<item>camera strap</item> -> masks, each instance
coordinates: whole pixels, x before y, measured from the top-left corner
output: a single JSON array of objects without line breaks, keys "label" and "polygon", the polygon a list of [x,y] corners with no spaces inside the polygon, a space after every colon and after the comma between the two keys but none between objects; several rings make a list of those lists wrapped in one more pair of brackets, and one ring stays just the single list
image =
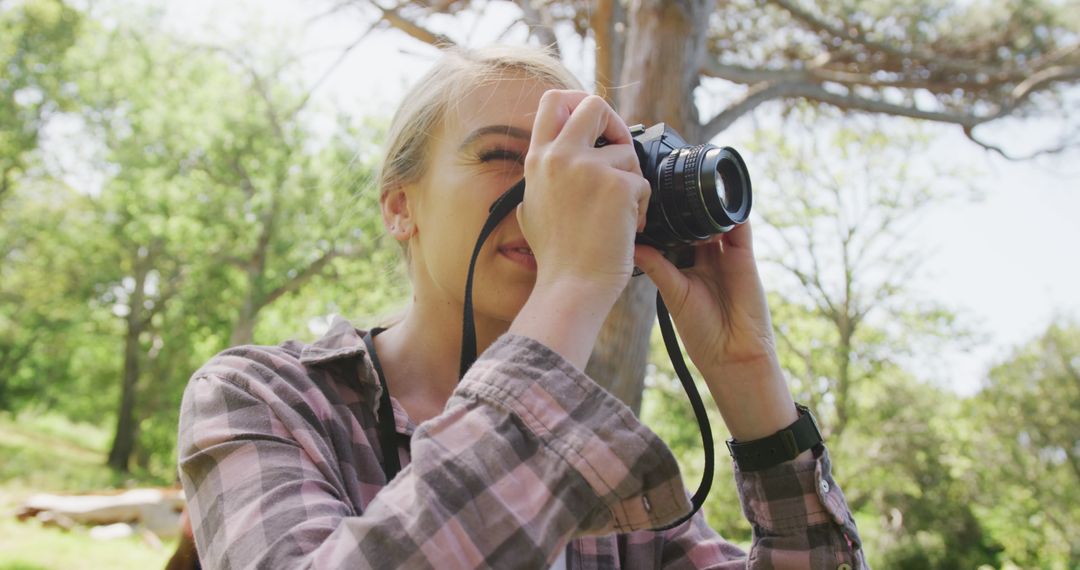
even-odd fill
[{"label": "camera strap", "polygon": [[[671,524],[651,530],[661,531],[673,528],[690,519],[702,506],[710,490],[715,468],[715,453],[710,424],[705,406],[682,356],[678,340],[668,312],[658,291],[656,297],[657,316],[665,346],[674,369],[691,404],[701,434],[705,460],[702,480],[691,499],[692,508],[688,513]],[[463,377],[476,359],[477,346],[472,295],[475,265],[483,245],[495,227],[523,201],[526,180],[522,179],[497,199],[489,209],[489,215],[480,233],[471,257],[465,289],[462,343],[459,378]]]},{"label": "camera strap", "polygon": [[376,424],[380,450],[383,457],[383,470],[387,481],[392,480],[401,469],[400,459],[398,453],[396,425],[388,385],[374,345],[374,337],[385,330],[379,326],[368,331],[363,337],[367,352],[375,369],[381,389],[377,420]]}]

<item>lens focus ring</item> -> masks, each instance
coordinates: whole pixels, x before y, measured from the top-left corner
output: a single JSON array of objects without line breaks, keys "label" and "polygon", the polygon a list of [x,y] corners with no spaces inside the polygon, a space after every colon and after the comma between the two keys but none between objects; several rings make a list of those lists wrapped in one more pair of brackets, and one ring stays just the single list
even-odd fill
[{"label": "lens focus ring", "polygon": [[689,241],[694,239],[689,229],[685,227],[682,213],[683,209],[679,203],[682,199],[677,190],[676,177],[676,167],[681,151],[677,149],[663,159],[657,195],[661,212],[668,227],[680,240]]},{"label": "lens focus ring", "polygon": [[683,188],[686,203],[690,211],[690,228],[697,239],[706,239],[709,234],[708,229],[711,225],[709,215],[705,208],[701,195],[700,168],[706,145],[697,145],[683,150],[686,154],[683,172]]}]

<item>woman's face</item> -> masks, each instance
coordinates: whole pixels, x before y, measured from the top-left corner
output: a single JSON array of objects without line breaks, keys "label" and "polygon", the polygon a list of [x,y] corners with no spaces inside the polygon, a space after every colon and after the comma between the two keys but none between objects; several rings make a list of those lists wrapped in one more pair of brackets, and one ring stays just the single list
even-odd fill
[{"label": "woman's face", "polygon": [[[434,302],[460,306],[463,302],[469,259],[491,204],[524,175],[523,161],[528,150],[534,116],[546,86],[533,80],[511,76],[479,86],[462,99],[452,103],[445,119],[432,138],[427,156],[429,161],[424,178],[405,190],[413,226],[409,239],[414,289],[418,302]],[[536,266],[515,217],[512,213],[504,218],[487,240],[477,261],[473,300],[477,314],[504,321],[512,321],[531,293],[535,281]]]}]

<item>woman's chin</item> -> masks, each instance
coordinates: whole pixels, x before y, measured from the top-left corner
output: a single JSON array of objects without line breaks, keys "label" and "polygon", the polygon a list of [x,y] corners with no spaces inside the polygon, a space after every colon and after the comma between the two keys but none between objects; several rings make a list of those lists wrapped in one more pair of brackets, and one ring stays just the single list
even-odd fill
[{"label": "woman's chin", "polygon": [[[524,306],[532,292],[533,282],[529,280],[527,284],[515,284],[516,286],[507,287],[491,294],[483,305],[477,307],[477,311],[482,311],[485,316],[492,319],[505,322],[507,326],[513,321]],[[478,302],[478,297],[474,297],[474,303]],[[478,291],[477,295],[483,294],[482,291]]]}]

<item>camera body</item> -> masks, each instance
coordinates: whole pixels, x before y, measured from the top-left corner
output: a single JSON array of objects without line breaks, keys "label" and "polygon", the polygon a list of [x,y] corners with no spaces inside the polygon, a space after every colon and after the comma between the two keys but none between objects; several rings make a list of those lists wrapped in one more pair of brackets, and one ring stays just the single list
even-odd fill
[{"label": "camera body", "polygon": [[752,195],[749,173],[739,153],[731,148],[707,144],[691,145],[663,122],[647,128],[639,124],[629,128],[643,175],[649,182],[652,190],[644,231],[638,234],[635,241],[655,247],[679,268],[694,266],[694,245],[719,233],[725,233],[747,220],[751,209]]}]

